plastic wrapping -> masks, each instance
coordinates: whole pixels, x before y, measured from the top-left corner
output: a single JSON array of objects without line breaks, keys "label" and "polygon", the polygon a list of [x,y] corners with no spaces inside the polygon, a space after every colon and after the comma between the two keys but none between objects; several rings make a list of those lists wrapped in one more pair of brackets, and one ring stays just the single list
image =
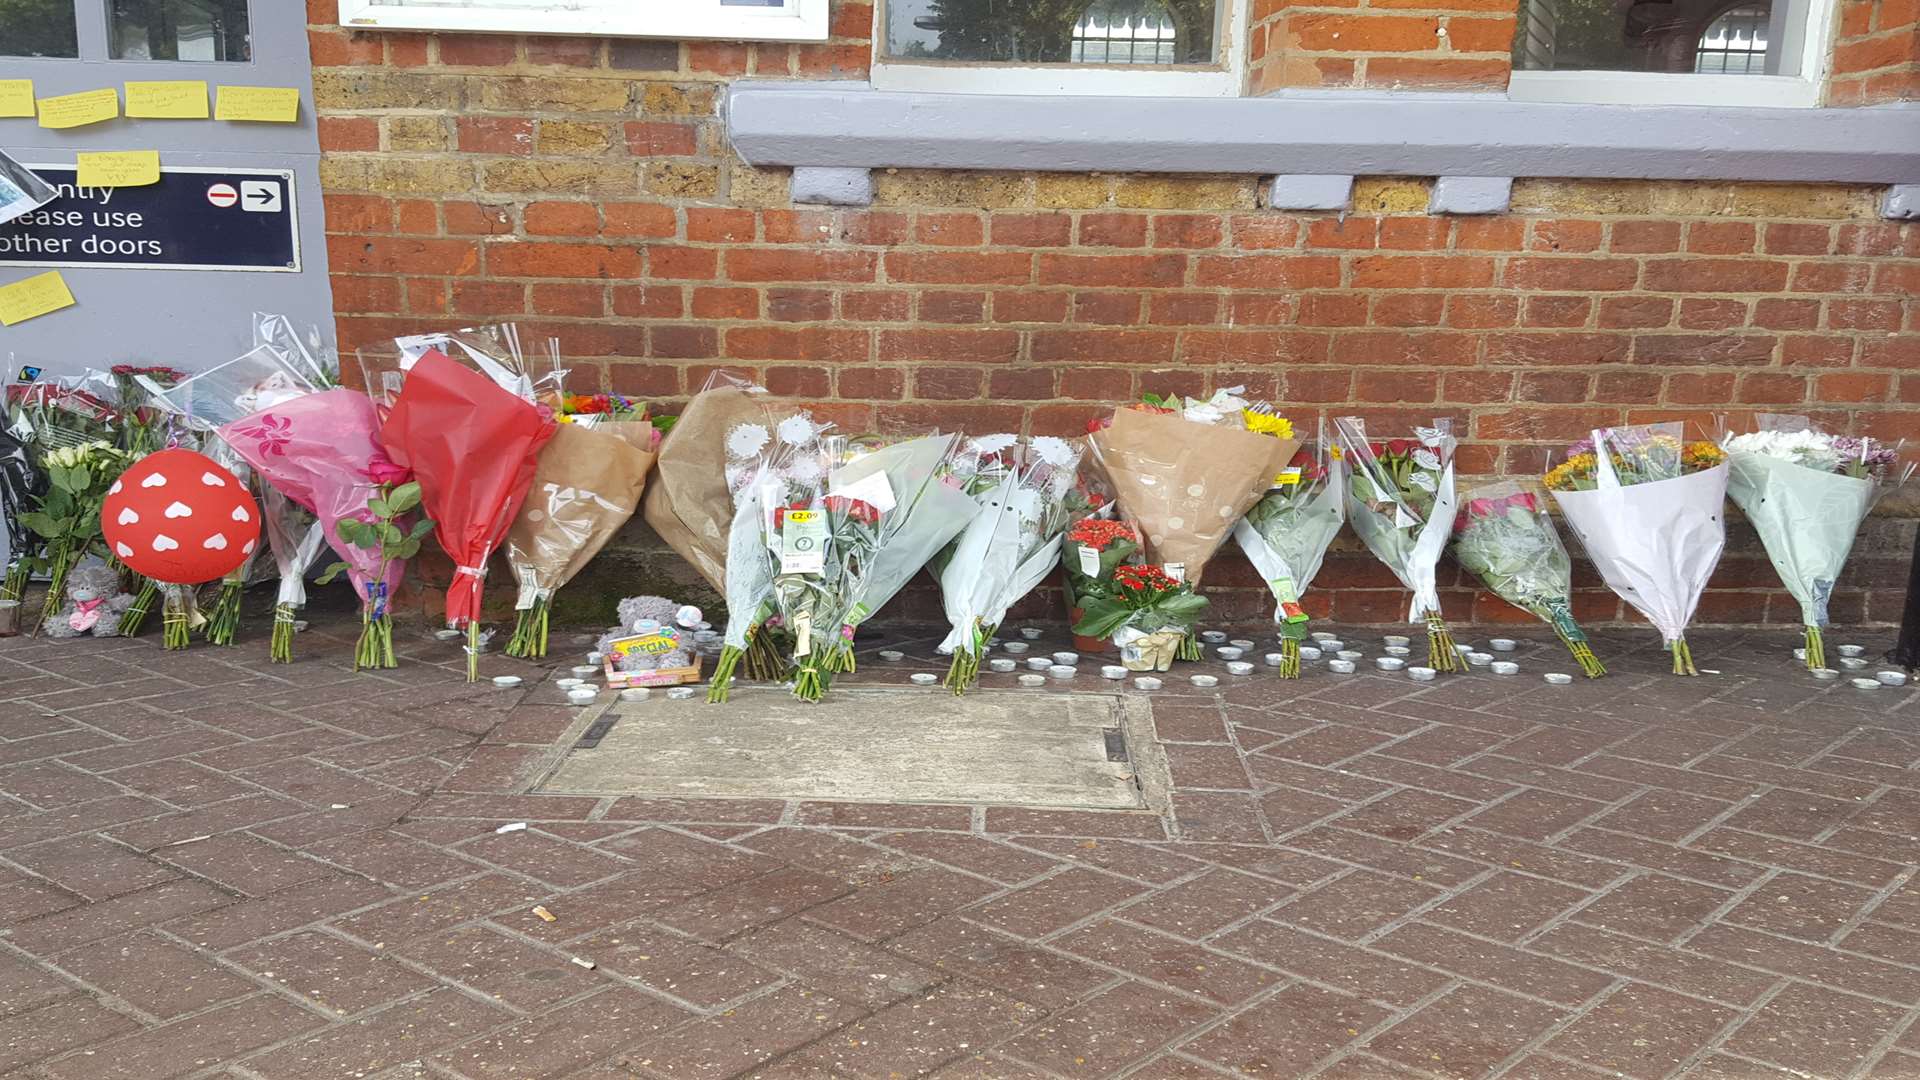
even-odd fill
[{"label": "plastic wrapping", "polygon": [[435,351],[462,364],[469,364],[501,388],[530,403],[561,394],[567,372],[561,365],[557,339],[548,338],[545,351],[525,349],[518,325],[509,323],[394,338],[400,374],[410,373],[416,364]]},{"label": "plastic wrapping", "polygon": [[1058,564],[1062,538],[1071,514],[1069,499],[1074,492],[1083,445],[1043,436],[1022,444],[1005,434],[968,441],[961,453],[991,464],[975,469],[963,489],[979,503],[981,509],[933,565],[940,582],[944,610],[951,628],[938,649],[954,656],[946,685],[961,694],[977,678],[980,655],[1012,605],[1038,585]]},{"label": "plastic wrapping", "polygon": [[[841,512],[836,500],[850,502],[854,511],[862,500],[879,510],[879,520],[871,535],[856,532],[854,546],[843,546],[849,566],[857,568],[848,578],[840,624],[842,658],[851,667],[851,640],[857,627],[878,612],[982,511],[980,505],[956,484],[948,482],[952,459],[963,442],[959,434],[935,434],[906,439],[876,448],[857,448],[834,468],[828,480],[828,511]],[[890,492],[891,508],[876,500],[881,492]],[[858,545],[871,544],[863,552]]]},{"label": "plastic wrapping", "polygon": [[1724,504],[1729,477],[1725,461],[1702,469],[1684,440],[1682,424],[1595,430],[1586,449],[1577,444],[1570,460],[1549,474],[1549,487],[1561,512],[1609,587],[1650,620],[1674,655],[1675,674],[1695,673],[1683,633],[1725,546]]},{"label": "plastic wrapping", "polygon": [[1572,615],[1571,561],[1541,497],[1514,480],[1474,488],[1464,496],[1462,510],[1456,519],[1452,551],[1457,562],[1481,581],[1494,595],[1550,624],[1589,678],[1606,674]]},{"label": "plastic wrapping", "polygon": [[1437,418],[1431,427],[1417,428],[1413,437],[1370,442],[1363,419],[1347,416],[1334,421],[1349,522],[1365,544],[1412,594],[1409,622],[1427,624],[1430,648],[1429,665],[1440,671],[1458,671],[1461,665],[1445,622],[1437,586],[1437,565],[1451,534],[1457,509],[1453,455],[1457,445],[1447,418]]},{"label": "plastic wrapping", "polygon": [[1806,663],[1810,669],[1826,667],[1822,630],[1828,625],[1828,601],[1862,522],[1880,497],[1912,476],[1912,466],[1898,463],[1898,446],[1867,438],[1838,437],[1815,430],[1805,417],[1762,414],[1757,432],[1737,435],[1723,432],[1719,445],[1727,453],[1728,495],[1754,526],[1784,586],[1800,605],[1807,641]]},{"label": "plastic wrapping", "polygon": [[518,513],[533,478],[536,458],[558,427],[549,409],[519,398],[437,351],[429,351],[412,365],[380,433],[381,444],[396,464],[412,470],[421,486],[422,500],[440,543],[455,563],[455,577],[446,594],[445,614],[449,626],[470,628],[468,678],[477,679],[477,627],[487,562]]},{"label": "plastic wrapping", "polygon": [[1272,487],[1234,526],[1234,538],[1276,599],[1275,618],[1282,642],[1281,677],[1298,676],[1299,644],[1307,637],[1309,618],[1299,604],[1322,565],[1327,550],[1345,523],[1345,496],[1332,465],[1331,445],[1323,428],[1315,444],[1302,448],[1274,480]]},{"label": "plastic wrapping", "polygon": [[5,431],[0,431],[0,519],[5,528],[0,533],[0,542],[4,542],[4,549],[0,551],[0,565],[7,568],[4,585],[0,585],[0,599],[19,601],[24,590],[25,576],[14,569],[24,565],[23,560],[39,548],[40,538],[21,521],[21,515],[31,510],[46,493],[48,477],[36,462],[29,443]]}]

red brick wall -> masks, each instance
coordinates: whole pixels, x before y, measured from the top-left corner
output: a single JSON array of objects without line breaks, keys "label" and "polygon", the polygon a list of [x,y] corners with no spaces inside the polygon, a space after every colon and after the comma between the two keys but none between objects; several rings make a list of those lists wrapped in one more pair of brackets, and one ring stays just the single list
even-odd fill
[{"label": "red brick wall", "polygon": [[1841,0],[1830,79],[1829,102],[1840,105],[1920,100],[1920,4],[1912,0]]},{"label": "red brick wall", "polygon": [[[532,341],[556,335],[582,383],[671,402],[696,389],[716,366],[745,370],[777,392],[815,399],[849,425],[904,423],[1064,433],[1141,390],[1192,392],[1241,383],[1300,418],[1357,411],[1384,425],[1449,415],[1466,438],[1460,461],[1467,474],[1538,473],[1549,450],[1595,425],[1768,411],[1812,412],[1836,427],[1888,437],[1920,434],[1920,225],[1881,221],[1876,188],[1832,186],[1519,180],[1510,214],[1484,218],[1428,217],[1426,180],[1361,179],[1351,215],[1263,211],[1257,177],[880,172],[876,205],[856,211],[792,206],[783,171],[754,169],[730,155],[716,104],[727,79],[741,73],[855,74],[864,63],[869,7],[838,4],[835,42],[812,47],[352,33],[335,26],[326,0],[312,0],[333,284],[343,348],[430,328],[513,318]],[[1877,523],[1834,607],[1837,619],[1896,619],[1908,523]],[[1798,619],[1750,538],[1737,541],[1702,616],[1710,622]],[[1398,618],[1403,592],[1362,555],[1334,560],[1314,597],[1343,619]],[[1582,606],[1597,621],[1622,614],[1609,593],[1589,587]],[[1252,615],[1265,605],[1252,586],[1222,598],[1230,611]],[[1209,583],[1256,586],[1236,554]],[[1483,620],[1511,613],[1461,593],[1453,607]]]}]

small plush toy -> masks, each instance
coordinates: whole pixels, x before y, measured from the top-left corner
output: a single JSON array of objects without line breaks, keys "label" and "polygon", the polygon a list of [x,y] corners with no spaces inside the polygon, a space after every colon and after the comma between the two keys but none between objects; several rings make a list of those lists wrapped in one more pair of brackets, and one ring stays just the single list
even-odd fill
[{"label": "small plush toy", "polygon": [[46,637],[56,639],[74,638],[91,633],[95,637],[117,637],[119,617],[134,601],[134,597],[121,591],[118,573],[99,558],[89,558],[74,565],[65,582],[66,601],[59,611],[46,619],[42,629]]}]

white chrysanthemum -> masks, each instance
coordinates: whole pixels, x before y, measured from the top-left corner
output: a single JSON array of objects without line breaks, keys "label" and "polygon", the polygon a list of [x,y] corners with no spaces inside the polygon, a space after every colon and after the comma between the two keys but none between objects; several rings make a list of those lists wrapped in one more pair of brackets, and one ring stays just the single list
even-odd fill
[{"label": "white chrysanthemum", "polygon": [[790,446],[800,446],[814,439],[818,432],[810,417],[804,414],[795,414],[781,421],[778,426],[778,434],[781,441]]},{"label": "white chrysanthemum", "polygon": [[1077,462],[1077,453],[1066,440],[1051,436],[1042,436],[1031,439],[1030,445],[1035,455],[1042,461],[1061,469],[1069,468]]},{"label": "white chrysanthemum", "polygon": [[1010,433],[997,433],[974,437],[971,441],[971,448],[977,453],[983,455],[999,453],[1011,447],[1016,442],[1016,436]]},{"label": "white chrysanthemum", "polygon": [[735,459],[747,459],[759,454],[766,446],[769,440],[769,434],[764,426],[756,424],[739,424],[728,433],[726,440],[726,448],[728,456]]},{"label": "white chrysanthemum", "polygon": [[793,482],[805,485],[817,484],[823,478],[824,472],[822,464],[815,456],[802,456],[790,463],[785,470],[786,477]]}]

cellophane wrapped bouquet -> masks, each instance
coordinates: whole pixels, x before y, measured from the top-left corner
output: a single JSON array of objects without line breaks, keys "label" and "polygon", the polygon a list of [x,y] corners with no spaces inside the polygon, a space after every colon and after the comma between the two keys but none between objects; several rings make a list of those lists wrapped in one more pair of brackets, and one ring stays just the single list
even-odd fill
[{"label": "cellophane wrapped bouquet", "polygon": [[[1241,386],[1220,390],[1207,400],[1151,398],[1116,410],[1110,418],[1089,424],[1090,448],[1114,490],[1120,514],[1135,524],[1146,543],[1146,552],[1167,578],[1197,586],[1209,561],[1247,510],[1269,490],[1271,483],[1299,449],[1291,424],[1268,406],[1244,399]],[[1181,657],[1198,660],[1200,653],[1196,639],[1180,642]]]},{"label": "cellophane wrapped bouquet", "polygon": [[50,581],[37,627],[57,612],[63,602],[67,572],[89,552],[108,557],[100,537],[99,507],[112,483],[131,461],[120,445],[123,419],[114,406],[112,384],[103,373],[91,372],[77,376],[12,384],[7,388],[12,433],[27,445],[29,454],[48,479],[45,486],[17,521],[33,534],[33,543],[15,557],[8,570],[6,592],[9,597],[23,596],[28,581],[34,573],[46,573]]},{"label": "cellophane wrapped bouquet", "polygon": [[[101,385],[110,386],[115,409],[120,419],[116,429],[120,449],[127,453],[129,467],[157,450],[194,443],[204,428],[198,429],[158,397],[187,379],[187,375],[167,365],[114,365]],[[119,633],[124,636],[137,636],[161,587],[158,583],[123,570],[133,580],[134,602],[120,617]],[[193,615],[198,624],[210,628],[227,625],[227,620],[202,616],[196,607]],[[232,615],[237,621],[237,595]]]},{"label": "cellophane wrapped bouquet", "polygon": [[938,648],[954,656],[945,683],[957,695],[977,681],[981,656],[1009,609],[1051,573],[1059,560],[1063,533],[1074,510],[1077,474],[1084,447],[1049,435],[1022,441],[1009,433],[968,439],[949,476],[981,507],[977,515],[930,565],[940,580],[944,609],[952,629]]},{"label": "cellophane wrapped bouquet", "polygon": [[1829,599],[1863,520],[1881,496],[1911,477],[1913,466],[1901,466],[1897,445],[1865,437],[1834,435],[1816,429],[1806,417],[1761,414],[1756,431],[1723,435],[1719,444],[1728,457],[1728,495],[1752,523],[1785,587],[1802,607],[1807,668],[1826,668],[1823,631],[1827,624]]},{"label": "cellophane wrapped bouquet", "polygon": [[1475,488],[1464,496],[1462,509],[1456,519],[1452,550],[1456,561],[1502,600],[1547,622],[1589,679],[1607,674],[1572,615],[1571,561],[1540,496],[1511,480]]},{"label": "cellophane wrapped bouquet", "polygon": [[0,430],[0,515],[3,519],[7,546],[4,577],[0,579],[0,600],[17,603],[23,599],[30,559],[40,549],[41,539],[23,520],[23,515],[31,511],[46,494],[47,477],[30,440],[30,432],[14,430],[14,419],[10,406],[5,414],[6,430]]},{"label": "cellophane wrapped bouquet", "polygon": [[1649,619],[1672,654],[1674,675],[1697,675],[1684,631],[1725,546],[1724,505],[1728,482],[1727,454],[1711,441],[1686,441],[1683,424],[1667,424],[1601,429],[1569,448],[1566,459],[1547,474],[1546,484],[1571,528],[1610,588]]},{"label": "cellophane wrapped bouquet", "polygon": [[1308,636],[1309,616],[1299,603],[1324,561],[1325,553],[1345,522],[1344,493],[1331,468],[1332,445],[1323,429],[1317,442],[1298,451],[1292,461],[1274,479],[1271,487],[1235,525],[1234,538],[1275,596],[1281,660],[1276,672],[1282,678],[1297,678],[1300,673],[1300,646]]},{"label": "cellophane wrapped bouquet", "polygon": [[660,439],[643,405],[615,395],[564,394],[556,397],[558,425],[552,439],[539,452],[528,494],[506,537],[506,557],[519,586],[516,627],[505,653],[518,657],[545,657],[548,638],[548,621],[553,593],[580,571],[636,512]]},{"label": "cellophane wrapped bouquet", "polygon": [[1429,644],[1428,665],[1437,671],[1458,672],[1463,666],[1442,611],[1437,585],[1437,565],[1450,536],[1457,510],[1453,458],[1456,445],[1448,419],[1437,419],[1432,427],[1417,428],[1413,438],[1370,441],[1362,418],[1348,416],[1334,421],[1346,494],[1348,519],[1366,546],[1412,594],[1409,622],[1426,625]]}]

